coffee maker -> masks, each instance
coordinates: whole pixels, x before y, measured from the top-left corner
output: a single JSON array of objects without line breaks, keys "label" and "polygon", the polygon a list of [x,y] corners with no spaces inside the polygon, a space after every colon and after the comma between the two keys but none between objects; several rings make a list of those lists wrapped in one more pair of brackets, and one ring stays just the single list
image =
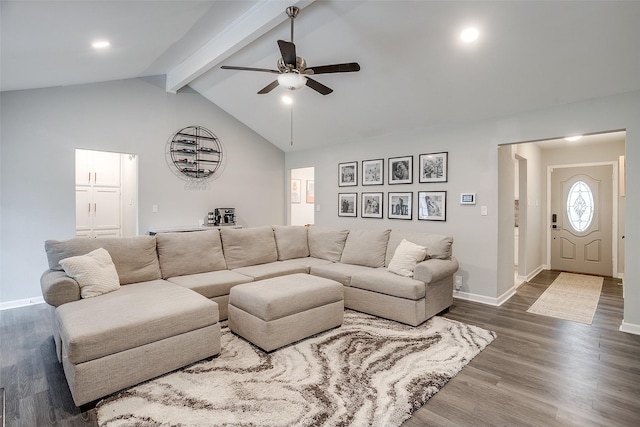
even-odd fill
[{"label": "coffee maker", "polygon": [[235,208],[215,208],[215,225],[220,226],[235,226],[236,224]]}]

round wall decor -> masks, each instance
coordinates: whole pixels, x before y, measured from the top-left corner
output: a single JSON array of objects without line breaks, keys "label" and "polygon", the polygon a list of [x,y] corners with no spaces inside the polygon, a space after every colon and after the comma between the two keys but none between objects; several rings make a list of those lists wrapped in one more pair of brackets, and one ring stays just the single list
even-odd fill
[{"label": "round wall decor", "polygon": [[216,173],[221,173],[223,162],[223,148],[222,143],[218,137],[206,128],[199,126],[189,126],[175,132],[167,143],[167,161],[174,172],[177,176],[188,181],[200,181],[213,178]]}]

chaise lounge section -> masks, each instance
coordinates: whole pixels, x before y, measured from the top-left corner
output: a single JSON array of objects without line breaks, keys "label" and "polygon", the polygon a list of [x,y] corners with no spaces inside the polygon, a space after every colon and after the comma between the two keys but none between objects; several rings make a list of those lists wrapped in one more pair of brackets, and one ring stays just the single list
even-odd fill
[{"label": "chaise lounge section", "polygon": [[[220,353],[220,320],[228,319],[230,294],[235,287],[287,276],[310,275],[341,284],[345,307],[416,326],[449,307],[453,300],[453,276],[459,266],[452,254],[452,237],[427,233],[390,230],[349,230],[312,226],[265,226],[242,229],[224,229],[123,238],[52,240],[44,242],[50,268],[42,274],[41,283],[44,299],[53,309],[53,327],[58,357],[62,364],[75,402],[79,406],[138,383]],[[86,256],[98,248],[104,248],[110,255],[118,277],[118,289],[90,298],[80,297],[84,288],[65,272],[60,262],[71,257]],[[407,269],[404,249],[410,246],[415,254]],[[264,344],[270,350],[283,344],[274,339]],[[339,324],[332,307],[329,324],[333,327]],[[297,309],[302,313],[314,308],[303,306]],[[295,280],[286,285],[292,292]],[[396,269],[401,259],[403,268]]]}]

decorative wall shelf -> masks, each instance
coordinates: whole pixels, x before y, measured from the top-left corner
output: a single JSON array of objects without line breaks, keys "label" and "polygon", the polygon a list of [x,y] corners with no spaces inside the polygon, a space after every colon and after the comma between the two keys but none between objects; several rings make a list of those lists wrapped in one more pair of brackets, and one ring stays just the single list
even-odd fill
[{"label": "decorative wall shelf", "polygon": [[223,160],[223,149],[221,141],[209,130],[200,126],[190,126],[179,130],[172,136],[168,143],[168,156],[175,173],[180,177],[192,180],[205,180],[214,176],[221,168]]}]

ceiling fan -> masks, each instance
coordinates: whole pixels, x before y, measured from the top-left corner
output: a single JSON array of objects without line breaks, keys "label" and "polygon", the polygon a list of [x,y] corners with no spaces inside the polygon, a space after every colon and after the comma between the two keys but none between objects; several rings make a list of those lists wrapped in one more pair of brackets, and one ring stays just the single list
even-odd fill
[{"label": "ceiling fan", "polygon": [[296,55],[296,48],[293,42],[294,28],[294,20],[299,12],[299,7],[291,6],[286,9],[287,14],[290,19],[291,27],[291,41],[278,40],[278,44],[280,51],[282,57],[278,59],[277,66],[278,70],[235,66],[221,66],[222,69],[265,72],[279,75],[276,79],[257,93],[264,94],[268,93],[278,86],[281,85],[291,90],[299,89],[305,85],[323,95],[329,95],[333,90],[321,83],[309,77],[313,75],[333,73],[356,72],[360,70],[359,64],[355,62],[349,63],[326,65],[321,66],[307,67],[305,59]]}]

